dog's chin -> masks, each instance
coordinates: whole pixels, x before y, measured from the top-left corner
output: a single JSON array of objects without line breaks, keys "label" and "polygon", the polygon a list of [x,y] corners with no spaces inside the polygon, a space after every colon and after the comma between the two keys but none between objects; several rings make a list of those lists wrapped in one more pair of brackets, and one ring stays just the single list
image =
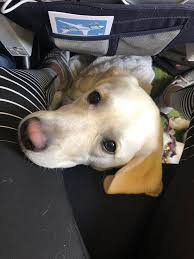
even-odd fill
[{"label": "dog's chin", "polygon": [[54,161],[56,160],[51,158],[52,157],[48,157],[42,152],[36,152],[30,151],[22,147],[22,150],[24,154],[27,158],[29,160],[34,164],[40,167],[46,168],[49,169],[65,169],[74,167],[79,164],[72,161],[67,160],[58,162]]},{"label": "dog's chin", "polygon": [[[109,170],[109,169],[104,169],[104,168],[101,168],[96,166],[91,166],[94,170],[102,172],[106,170]],[[111,168],[110,169],[111,169]]]},{"label": "dog's chin", "polygon": [[96,170],[101,172],[105,171],[109,171],[114,169],[115,168],[119,168],[123,165],[116,166],[112,166],[108,167],[108,166],[105,168],[99,167],[95,165],[96,166],[91,165],[92,168]]},{"label": "dog's chin", "polygon": [[[66,161],[56,163],[55,159],[52,160],[52,159],[45,157],[47,156],[42,153],[44,152],[36,152],[30,151],[24,148],[24,147],[21,143],[20,145],[22,150],[24,154],[27,158],[29,160],[34,164],[40,167],[46,168],[49,169],[66,169],[74,167],[81,164],[68,160],[64,160]],[[113,169],[113,167],[102,168],[97,166],[92,166],[94,165],[90,166],[95,170],[101,172],[108,171]],[[83,162],[82,164],[84,164]]]}]

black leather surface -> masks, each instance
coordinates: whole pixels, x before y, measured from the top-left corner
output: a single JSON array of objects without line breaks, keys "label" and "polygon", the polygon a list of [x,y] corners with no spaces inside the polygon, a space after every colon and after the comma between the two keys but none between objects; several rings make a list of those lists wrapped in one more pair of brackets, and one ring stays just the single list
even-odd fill
[{"label": "black leather surface", "polygon": [[71,207],[67,199],[62,176],[60,172],[46,170],[36,166],[27,161],[22,154],[17,151],[12,145],[0,145],[0,259],[77,259],[88,258],[86,251],[73,216]]}]

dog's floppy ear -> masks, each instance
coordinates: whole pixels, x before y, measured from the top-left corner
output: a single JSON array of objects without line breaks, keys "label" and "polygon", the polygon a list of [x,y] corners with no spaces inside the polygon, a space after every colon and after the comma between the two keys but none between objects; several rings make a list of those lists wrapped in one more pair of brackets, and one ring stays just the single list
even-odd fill
[{"label": "dog's floppy ear", "polygon": [[157,196],[161,193],[162,189],[162,167],[161,154],[162,148],[161,143],[162,145],[162,139],[158,146],[158,148],[146,156],[137,155],[116,173],[115,175],[107,176],[104,181],[104,188],[106,193],[111,194],[146,194],[152,196]]}]

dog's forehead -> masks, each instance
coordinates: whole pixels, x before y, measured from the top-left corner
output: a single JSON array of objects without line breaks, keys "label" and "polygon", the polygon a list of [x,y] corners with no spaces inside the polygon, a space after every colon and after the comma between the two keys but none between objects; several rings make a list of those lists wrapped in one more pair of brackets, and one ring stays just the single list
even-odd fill
[{"label": "dog's forehead", "polygon": [[138,82],[136,78],[132,76],[118,76],[116,77],[111,77],[105,80],[100,81],[97,83],[97,87],[104,88],[108,90],[115,91],[121,90],[125,91],[129,91],[134,87],[139,87]]},{"label": "dog's forehead", "polygon": [[103,86],[107,91],[108,100],[105,104],[105,110],[103,106],[100,109],[104,109],[104,113],[107,113],[106,116],[108,119],[103,125],[114,127],[115,135],[120,136],[126,135],[127,139],[128,137],[129,131],[131,135],[130,139],[134,137],[134,139],[140,135],[145,131],[155,127],[155,117],[157,117],[158,111],[154,103],[149,95],[139,86],[137,81],[134,77],[115,80]]},{"label": "dog's forehead", "polygon": [[141,87],[138,82],[137,79],[132,76],[124,76],[122,77],[110,78],[110,79],[103,82],[98,85],[97,86],[98,89],[107,96],[114,100],[131,101],[135,101],[136,103],[140,102],[144,103],[144,100],[147,99],[148,95]]},{"label": "dog's forehead", "polygon": [[139,112],[143,113],[142,114],[146,111],[148,111],[153,108],[153,104],[150,97],[148,95],[144,90],[139,87],[141,86],[120,85],[114,85],[116,86],[108,85],[110,86],[105,86],[106,94],[106,101],[105,99],[106,110],[111,110],[109,111],[114,113],[111,115],[117,115],[117,114],[125,119],[126,115],[127,117],[138,114],[139,117]]}]

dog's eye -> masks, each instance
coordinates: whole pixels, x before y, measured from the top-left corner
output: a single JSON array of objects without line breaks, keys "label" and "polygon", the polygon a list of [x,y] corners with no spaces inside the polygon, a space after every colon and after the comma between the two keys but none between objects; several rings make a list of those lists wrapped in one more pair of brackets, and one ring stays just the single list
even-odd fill
[{"label": "dog's eye", "polygon": [[88,96],[88,98],[87,98],[89,103],[95,105],[96,105],[100,102],[101,98],[101,96],[99,92],[95,90],[96,91],[91,92]]},{"label": "dog's eye", "polygon": [[113,153],[111,154],[115,153],[116,149],[116,145],[115,141],[107,139],[104,139],[102,142],[102,146],[105,151],[109,153]]}]

